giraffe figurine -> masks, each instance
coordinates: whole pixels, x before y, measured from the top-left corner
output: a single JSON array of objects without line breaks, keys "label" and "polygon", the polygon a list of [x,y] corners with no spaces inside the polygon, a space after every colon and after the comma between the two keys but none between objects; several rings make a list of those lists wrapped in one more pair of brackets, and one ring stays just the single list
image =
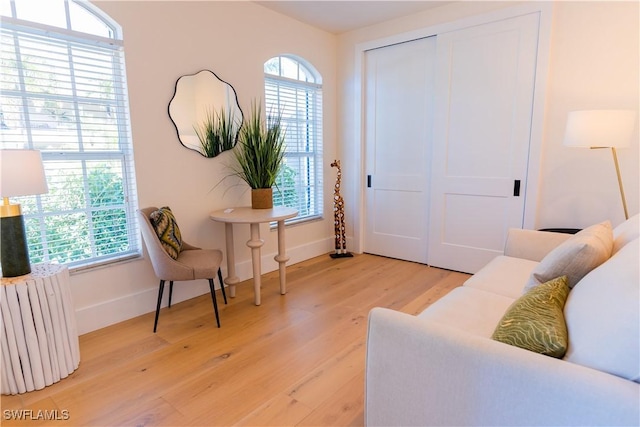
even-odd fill
[{"label": "giraffe figurine", "polygon": [[354,256],[346,250],[346,241],[344,217],[345,217],[344,210],[344,201],[340,193],[341,179],[341,168],[339,160],[334,160],[330,167],[337,167],[337,174],[336,183],[334,187],[334,219],[335,241],[335,253],[330,255],[332,258],[351,257]]}]

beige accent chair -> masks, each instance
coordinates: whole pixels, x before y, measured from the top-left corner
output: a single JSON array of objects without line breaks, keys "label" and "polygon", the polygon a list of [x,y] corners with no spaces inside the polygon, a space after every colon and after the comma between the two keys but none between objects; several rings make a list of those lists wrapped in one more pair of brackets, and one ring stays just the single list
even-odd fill
[{"label": "beige accent chair", "polygon": [[223,253],[219,250],[198,248],[183,241],[183,247],[176,260],[169,256],[162,246],[160,241],[150,220],[150,214],[158,209],[157,207],[147,207],[137,211],[139,216],[141,229],[155,274],[160,279],[158,297],[153,331],[156,332],[165,282],[169,281],[170,285],[168,307],[171,307],[172,294],[174,281],[184,281],[202,279],[208,279],[216,318],[217,326],[220,327],[219,315],[213,278],[217,274],[221,286],[221,290],[226,304],[227,300],[220,268]]}]

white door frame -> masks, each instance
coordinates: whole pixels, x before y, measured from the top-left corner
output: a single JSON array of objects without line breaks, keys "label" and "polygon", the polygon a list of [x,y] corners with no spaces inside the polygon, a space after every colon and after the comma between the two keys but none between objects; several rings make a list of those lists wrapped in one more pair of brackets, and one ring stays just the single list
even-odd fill
[{"label": "white door frame", "polygon": [[354,121],[355,125],[354,140],[356,144],[355,151],[359,154],[360,162],[355,164],[356,194],[357,199],[354,211],[354,252],[361,253],[364,248],[365,177],[366,167],[364,131],[365,91],[364,86],[366,82],[364,65],[365,52],[369,50],[431,36],[446,32],[453,31],[532,13],[540,13],[534,96],[531,125],[531,135],[526,185],[522,192],[525,198],[524,217],[524,227],[532,229],[537,225],[537,213],[544,121],[544,111],[548,71],[553,4],[549,2],[533,2],[437,25],[361,43],[355,46],[355,62],[354,67],[355,85],[355,114]]}]

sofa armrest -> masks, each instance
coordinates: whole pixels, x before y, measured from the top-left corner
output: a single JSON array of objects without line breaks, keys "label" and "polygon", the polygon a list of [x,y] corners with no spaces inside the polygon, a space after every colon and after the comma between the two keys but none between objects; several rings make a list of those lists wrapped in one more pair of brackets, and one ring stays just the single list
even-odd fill
[{"label": "sofa armrest", "polygon": [[365,407],[365,424],[369,426],[502,425],[636,425],[640,415],[639,403],[640,385],[605,373],[514,347],[403,313],[376,307],[370,312],[367,345]]},{"label": "sofa armrest", "polygon": [[572,236],[571,234],[511,228],[508,232],[504,255],[507,256],[526,259],[540,262],[549,252]]}]

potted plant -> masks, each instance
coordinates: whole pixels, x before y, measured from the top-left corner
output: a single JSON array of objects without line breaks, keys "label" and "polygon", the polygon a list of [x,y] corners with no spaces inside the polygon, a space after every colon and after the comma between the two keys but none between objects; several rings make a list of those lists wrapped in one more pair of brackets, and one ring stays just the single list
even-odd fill
[{"label": "potted plant", "polygon": [[269,115],[263,119],[261,106],[254,101],[249,117],[240,129],[237,147],[234,153],[237,164],[233,173],[247,183],[252,188],[252,209],[269,209],[273,207],[273,195],[272,190],[283,162],[285,149],[284,140],[284,132],[282,128],[280,115]]}]

